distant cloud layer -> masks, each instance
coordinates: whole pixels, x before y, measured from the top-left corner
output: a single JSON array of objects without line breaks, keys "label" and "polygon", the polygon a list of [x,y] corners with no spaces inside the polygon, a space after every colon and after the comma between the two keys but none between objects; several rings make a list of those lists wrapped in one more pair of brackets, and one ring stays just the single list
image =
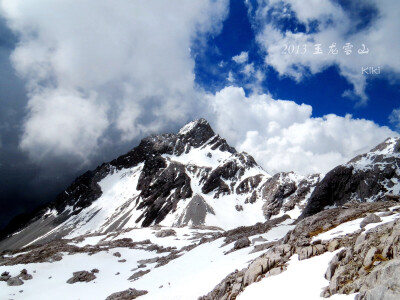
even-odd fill
[{"label": "distant cloud layer", "polygon": [[257,161],[269,172],[273,174],[279,171],[294,171],[305,174],[328,171],[337,165],[346,162],[358,154],[369,150],[378,143],[389,137],[398,135],[386,127],[381,127],[370,121],[363,119],[354,119],[349,115],[342,117],[331,114],[321,118],[313,118],[311,105],[299,105],[292,101],[275,100],[270,96],[265,94],[246,97],[242,88],[234,87],[227,87],[214,95],[209,95],[209,100],[213,107],[215,116],[213,122],[218,132],[235,144],[238,150],[245,151],[253,155]]},{"label": "distant cloud layer", "polygon": [[[338,66],[340,73],[353,85],[354,90],[345,92],[344,96],[359,97],[361,104],[365,104],[368,100],[365,92],[368,76],[362,73],[362,67],[379,67],[386,76],[397,76],[400,71],[400,61],[398,57],[400,38],[398,31],[400,27],[400,20],[398,16],[400,9],[400,2],[391,0],[380,0],[352,1],[347,11],[335,1],[323,0],[266,0],[261,2],[255,14],[256,22],[261,29],[257,37],[258,42],[266,52],[265,63],[273,67],[281,75],[288,75],[300,81],[308,74],[315,74],[321,72],[329,66]],[[282,21],[293,18],[297,18],[298,22],[306,27],[306,33],[289,30],[279,27]],[[343,48],[348,43],[352,44],[351,54],[346,55]],[[329,46],[335,44],[338,54],[332,54],[336,51],[329,54]],[[283,48],[293,45],[295,50],[292,54]],[[322,54],[316,54],[315,45],[321,45]],[[370,49],[368,54],[357,54],[359,50]],[[364,11],[370,14],[358,16],[354,13]],[[367,24],[359,24],[363,21]]]},{"label": "distant cloud layer", "polygon": [[[194,60],[190,49],[194,41],[203,44],[207,35],[218,34],[228,13],[228,1],[136,1],[120,0],[116,1],[96,0],[87,1],[17,0],[2,0],[1,12],[10,27],[21,39],[11,58],[16,71],[27,80],[29,99],[20,147],[29,154],[32,160],[40,162],[47,157],[72,157],[84,163],[105,144],[131,141],[146,134],[163,132],[166,126],[182,124],[193,118],[203,116],[209,119],[219,133],[240,150],[248,151],[270,172],[294,170],[301,173],[324,172],[396,133],[367,120],[329,115],[322,118],[312,118],[312,106],[299,105],[292,101],[277,100],[259,90],[259,83],[265,78],[260,68],[249,61],[248,52],[243,52],[231,59],[239,65],[243,74],[255,80],[250,87],[254,94],[246,96],[242,87],[229,86],[212,95],[195,85]],[[286,1],[302,23],[308,24],[315,19],[322,20],[320,31],[309,35],[279,31],[272,23],[263,23],[257,38],[259,46],[266,51],[265,63],[283,74],[302,80],[304,72],[318,73],[328,66],[337,64],[342,74],[354,85],[354,93],[365,100],[365,77],[360,76],[357,62],[345,57],[280,55],[282,44],[302,42],[311,46],[316,41],[326,44],[334,42],[340,45],[348,40],[343,38],[352,25],[351,20],[339,6],[329,1]],[[349,40],[355,44],[366,43],[372,54],[363,56],[367,64],[378,64],[396,72],[400,70],[400,62],[389,57],[397,57],[393,45],[399,42],[400,37],[387,34],[396,30],[391,23],[397,16],[387,0],[379,3],[383,17],[375,21],[374,27],[350,35]],[[275,5],[278,1],[269,1],[260,7],[255,16],[259,23],[271,5]],[[235,77],[230,73],[228,80],[234,84]]]}]

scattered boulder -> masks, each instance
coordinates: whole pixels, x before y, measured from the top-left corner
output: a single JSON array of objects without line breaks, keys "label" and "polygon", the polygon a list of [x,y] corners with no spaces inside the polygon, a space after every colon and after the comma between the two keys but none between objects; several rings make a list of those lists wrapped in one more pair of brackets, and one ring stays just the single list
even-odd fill
[{"label": "scattered boulder", "polygon": [[27,270],[25,269],[23,269],[18,276],[20,278],[24,280],[31,280],[33,278],[31,274],[28,274]]},{"label": "scattered boulder", "polygon": [[164,229],[166,230],[161,230],[155,233],[155,236],[159,238],[162,238],[170,236],[174,236],[176,235],[176,231],[172,229]]},{"label": "scattered boulder", "polygon": [[106,300],[130,300],[135,299],[139,297],[148,293],[147,291],[143,290],[138,290],[131,288],[128,289],[120,292],[118,292],[114,293],[107,297]]},{"label": "scattered boulder", "polygon": [[121,257],[121,254],[118,252],[116,252],[112,254],[116,257]]},{"label": "scattered boulder", "polygon": [[234,245],[234,249],[236,250],[240,249],[245,248],[251,245],[251,243],[248,237],[244,236],[245,237],[242,237],[238,240],[236,241]]},{"label": "scattered boulder", "polygon": [[12,276],[8,273],[10,272],[4,272],[1,274],[0,281],[8,281],[11,277]]},{"label": "scattered boulder", "polygon": [[96,277],[92,272],[84,271],[73,272],[73,277],[72,277],[66,281],[68,282],[66,283],[73,284],[77,282],[89,282],[95,279]]},{"label": "scattered boulder", "polygon": [[24,282],[18,277],[12,277],[7,280],[7,285],[10,286],[19,286],[24,284]]},{"label": "scattered boulder", "polygon": [[95,269],[93,269],[92,268],[91,273],[99,273],[99,271],[96,267]]},{"label": "scattered boulder", "polygon": [[150,270],[141,270],[139,271],[138,271],[131,275],[128,279],[129,280],[136,280],[146,274],[150,272]]},{"label": "scattered boulder", "polygon": [[361,228],[363,228],[367,225],[373,223],[378,223],[382,221],[380,217],[375,214],[372,213],[372,214],[367,215],[362,221],[360,225]]}]

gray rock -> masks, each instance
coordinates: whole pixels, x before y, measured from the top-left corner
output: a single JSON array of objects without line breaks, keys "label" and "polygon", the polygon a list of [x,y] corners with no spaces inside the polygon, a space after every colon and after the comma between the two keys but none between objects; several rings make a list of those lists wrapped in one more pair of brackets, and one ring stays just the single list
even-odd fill
[{"label": "gray rock", "polygon": [[371,247],[373,248],[370,248],[365,256],[363,263],[363,266],[366,267],[370,266],[372,264],[374,257],[377,252],[377,248],[375,247]]},{"label": "gray rock", "polygon": [[96,277],[93,273],[86,271],[79,271],[73,273],[73,277],[72,277],[66,281],[68,282],[66,283],[73,284],[77,282],[89,282],[95,279]]},{"label": "gray rock", "polygon": [[120,292],[118,292],[114,293],[107,297],[106,300],[130,300],[135,299],[139,297],[148,293],[147,291],[143,290],[138,290],[131,288],[128,289]]},{"label": "gray rock", "polygon": [[330,241],[327,247],[327,250],[330,252],[332,252],[338,249],[340,244],[339,243],[337,240],[334,240]]},{"label": "gray rock", "polygon": [[16,277],[12,277],[7,280],[7,285],[10,286],[19,286],[24,284],[24,283],[20,278]]},{"label": "gray rock", "polygon": [[377,299],[382,300],[396,300],[400,299],[400,285],[399,281],[400,275],[400,259],[395,259],[389,262],[384,265],[378,267],[372,271],[366,279],[364,284],[360,290],[359,300],[373,300]]},{"label": "gray rock", "polygon": [[251,245],[251,243],[249,239],[247,238],[249,237],[241,237],[240,239],[235,242],[234,247],[235,250],[241,249],[247,247]]},{"label": "gray rock", "polygon": [[136,280],[146,274],[150,272],[150,270],[141,270],[136,272],[127,279],[129,280]]},{"label": "gray rock", "polygon": [[11,277],[11,275],[9,275],[9,272],[3,272],[0,277],[0,281],[8,281]]},{"label": "gray rock", "polygon": [[24,280],[31,280],[33,278],[31,274],[28,274],[27,270],[25,269],[23,269],[20,273],[18,277],[19,277]]},{"label": "gray rock", "polygon": [[361,228],[363,228],[367,225],[373,223],[378,223],[382,221],[380,217],[375,214],[369,214],[363,219],[360,225]]},{"label": "gray rock", "polygon": [[171,229],[164,229],[166,230],[161,230],[155,233],[155,236],[161,238],[167,237],[170,236],[175,236],[176,234],[175,230]]},{"label": "gray rock", "polygon": [[114,254],[113,252],[113,256],[117,257],[121,257],[121,254],[119,252],[115,252]]}]

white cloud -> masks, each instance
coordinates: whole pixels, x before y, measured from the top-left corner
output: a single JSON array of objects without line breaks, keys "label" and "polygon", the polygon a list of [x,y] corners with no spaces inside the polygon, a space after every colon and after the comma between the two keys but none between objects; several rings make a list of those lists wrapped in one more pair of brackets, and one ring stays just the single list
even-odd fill
[{"label": "white cloud", "polygon": [[389,122],[395,126],[398,131],[400,131],[400,108],[396,109],[395,108],[389,116]]},{"label": "white cloud", "polygon": [[240,64],[244,63],[248,61],[248,52],[243,51],[243,52],[240,53],[240,54],[233,57],[232,56],[232,60],[239,64]]},{"label": "white cloud", "polygon": [[250,77],[255,71],[254,64],[252,63],[250,64],[246,64],[243,68],[242,72],[248,77]]},{"label": "white cloud", "polygon": [[[18,74],[28,81],[29,100],[28,113],[20,146],[36,160],[42,159],[44,154],[83,156],[94,151],[109,129],[119,131],[121,140],[126,141],[150,132],[161,131],[166,124],[181,123],[196,104],[198,95],[194,83],[194,61],[190,52],[192,41],[209,33],[214,34],[220,30],[227,13],[228,1],[162,1],[96,0],[73,2],[66,0],[55,1],[47,0],[2,0],[1,13],[20,40],[11,57]],[[65,125],[64,133],[55,134]]]},{"label": "white cloud", "polygon": [[229,71],[227,79],[228,82],[232,82],[231,83],[235,81],[235,79],[233,75],[232,71]]},{"label": "white cloud", "polygon": [[356,155],[368,150],[388,137],[398,135],[386,127],[381,127],[370,121],[363,119],[355,119],[350,115],[343,117],[331,114],[320,118],[312,118],[312,107],[304,104],[299,105],[292,101],[276,100],[266,94],[246,96],[242,88],[234,87],[227,87],[213,95],[209,95],[207,100],[212,103],[214,115],[212,122],[218,132],[223,136],[239,150],[248,152],[271,174],[280,171],[295,171],[303,174],[328,171],[337,165],[348,161]]},{"label": "white cloud", "polygon": [[[372,20],[372,26],[359,31],[354,30],[359,20],[353,20],[351,15],[347,13],[337,4],[331,1],[303,0],[283,0],[296,14],[297,18],[308,26],[313,21],[319,21],[319,31],[308,34],[299,32],[293,33],[289,31],[283,32],[277,28],[275,24],[265,22],[267,11],[281,1],[273,0],[271,1],[263,1],[257,13],[258,22],[262,23],[262,30],[257,36],[257,40],[267,53],[265,60],[266,64],[273,66],[280,75],[288,75],[299,81],[309,74],[316,74],[333,65],[337,66],[341,75],[345,77],[353,86],[355,90],[344,95],[356,95],[361,98],[361,103],[366,103],[367,99],[365,91],[367,83],[367,76],[362,73],[362,67],[380,67],[382,72],[389,77],[390,72],[400,73],[400,61],[396,58],[400,39],[399,35],[394,34],[400,26],[400,20],[397,13],[400,8],[400,2],[388,0],[373,0],[362,3],[374,5],[379,9],[379,16]],[[300,53],[303,53],[303,45],[307,46],[307,52],[303,54],[287,54],[283,46],[300,45]],[[347,43],[354,45],[352,55],[345,55],[342,48]],[[336,55],[329,55],[329,46],[335,43],[340,53]],[[314,55],[315,44],[321,44],[325,54]],[[363,43],[371,51],[367,54],[360,55],[356,52],[361,48]]]},{"label": "white cloud", "polygon": [[42,159],[49,155],[72,155],[79,158],[84,162],[89,155],[99,147],[99,139],[109,124],[107,117],[107,106],[98,102],[94,93],[86,97],[78,94],[72,95],[71,92],[64,92],[57,90],[52,90],[36,94],[32,97],[28,105],[29,115],[24,126],[24,134],[20,146],[36,159]]}]

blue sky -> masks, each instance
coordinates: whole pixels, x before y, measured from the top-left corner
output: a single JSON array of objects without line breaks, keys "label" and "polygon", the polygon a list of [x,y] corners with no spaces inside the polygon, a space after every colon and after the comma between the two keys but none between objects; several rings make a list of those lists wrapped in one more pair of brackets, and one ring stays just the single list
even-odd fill
[{"label": "blue sky", "polygon": [[[28,211],[38,204],[49,202],[78,175],[133,148],[146,135],[178,131],[185,123],[200,117],[206,118],[215,130],[238,150],[250,153],[267,172],[293,171],[303,174],[327,171],[376,145],[400,130],[400,2],[396,0],[248,0],[244,1],[214,0],[195,1],[179,0],[129,1],[88,0],[79,2],[67,0],[0,0],[0,203],[3,208],[0,214],[0,227],[15,213]],[[305,54],[281,53],[285,46],[308,47]],[[380,74],[362,75],[361,67],[380,67]],[[335,42],[340,54],[328,55],[328,47]],[[352,55],[345,55],[343,47],[347,43],[353,44]],[[325,54],[313,55],[315,44],[321,44]],[[356,53],[363,43],[371,51],[367,54]]]},{"label": "blue sky", "polygon": [[[234,70],[238,72],[236,64],[232,61],[232,57],[239,54],[243,51],[248,52],[249,60],[261,69],[266,76],[262,83],[262,92],[272,94],[275,99],[287,99],[292,100],[299,104],[304,103],[313,106],[313,117],[320,117],[331,113],[341,116],[350,114],[357,118],[372,120],[378,124],[396,130],[396,124],[389,122],[389,116],[393,110],[400,106],[400,81],[390,79],[383,75],[367,76],[368,85],[366,91],[368,99],[367,104],[359,104],[360,98],[356,97],[350,98],[343,96],[344,92],[352,88],[351,84],[340,73],[335,65],[328,67],[324,70],[299,82],[289,76],[280,76],[271,66],[265,66],[263,59],[264,54],[255,40],[259,28],[256,23],[251,22],[252,15],[249,11],[245,1],[230,1],[230,9],[228,17],[224,21],[222,31],[216,36],[210,36],[207,41],[208,47],[195,52],[196,72],[196,82],[206,90],[213,93],[227,84],[228,72]],[[342,8],[350,13],[357,23],[352,30],[361,31],[372,25],[379,12],[372,5],[355,9],[356,5],[346,1],[338,1]],[[296,19],[296,14],[292,13],[291,17],[277,23],[284,30],[298,30],[305,31],[305,27]],[[239,72],[239,80],[235,84],[242,84],[243,77]],[[218,68],[220,61],[226,62],[226,66]],[[253,5],[257,5],[256,1],[252,1]],[[399,60],[400,56],[392,58]],[[247,93],[251,92],[246,89]]]}]

